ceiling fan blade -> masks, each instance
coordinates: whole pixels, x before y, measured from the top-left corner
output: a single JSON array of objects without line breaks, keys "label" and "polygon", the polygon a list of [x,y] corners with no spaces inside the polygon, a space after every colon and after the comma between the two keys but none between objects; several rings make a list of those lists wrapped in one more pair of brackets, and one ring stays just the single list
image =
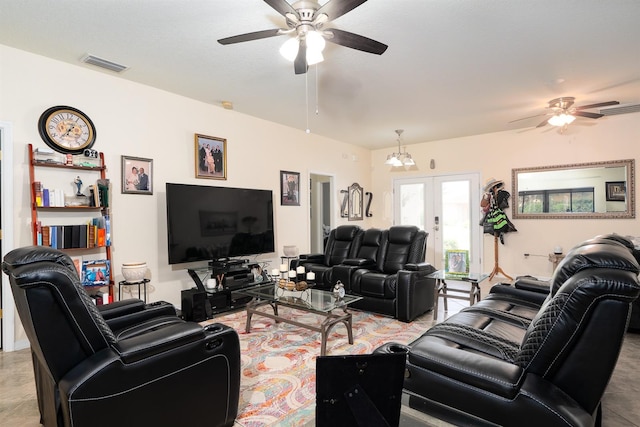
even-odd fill
[{"label": "ceiling fan blade", "polygon": [[621,103],[617,101],[607,101],[609,102],[604,102],[600,103],[585,105],[577,107],[576,106],[576,110],[590,109],[593,108],[608,106],[614,105],[618,105]]},{"label": "ceiling fan blade", "polygon": [[372,39],[346,31],[335,29],[325,30],[324,33],[328,41],[347,47],[366,52],[380,55],[385,52],[388,46]]},{"label": "ceiling fan blade", "polygon": [[265,30],[238,35],[217,40],[220,44],[225,45],[243,42],[261,39],[277,36],[284,34],[289,30],[275,29],[271,29],[269,30]]},{"label": "ceiling fan blade", "polygon": [[548,124],[548,120],[544,120],[544,121],[540,123],[535,127],[538,128],[539,128],[544,126]]},{"label": "ceiling fan blade", "polygon": [[550,115],[550,113],[541,113],[543,114],[539,114],[522,118],[517,119],[507,122],[509,123],[513,123],[515,122],[529,119],[542,116]]},{"label": "ceiling fan blade", "polygon": [[306,55],[307,49],[306,42],[303,38],[300,41],[298,52],[296,57],[294,61],[294,68],[295,74],[304,74],[308,71],[308,67]]},{"label": "ceiling fan blade", "polygon": [[329,20],[334,20],[343,15],[354,9],[368,0],[330,0],[322,6],[316,13],[316,15],[325,14],[327,15]]},{"label": "ceiling fan blade", "polygon": [[577,111],[573,113],[573,115],[578,116],[590,118],[595,119],[599,118],[603,116],[603,114],[595,113],[581,111]]},{"label": "ceiling fan blade", "polygon": [[283,0],[264,0],[265,2],[283,16],[284,16],[288,13],[298,16],[296,11],[287,1]]}]

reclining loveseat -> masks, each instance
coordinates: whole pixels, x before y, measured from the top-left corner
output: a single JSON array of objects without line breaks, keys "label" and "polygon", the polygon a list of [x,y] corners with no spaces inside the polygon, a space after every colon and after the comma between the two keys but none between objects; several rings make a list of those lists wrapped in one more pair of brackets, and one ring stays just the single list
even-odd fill
[{"label": "reclining loveseat", "polygon": [[615,367],[629,319],[632,304],[640,293],[638,278],[640,266],[627,248],[618,242],[595,240],[578,246],[570,251],[554,273],[548,295],[501,285],[481,302],[465,309],[433,327],[407,346],[388,342],[376,352],[407,352],[407,366],[404,388],[411,397],[409,405],[458,425],[577,426],[599,426],[601,421],[601,399]]},{"label": "reclining loveseat", "polygon": [[351,304],[352,308],[388,315],[408,323],[435,306],[434,296],[435,280],[427,277],[436,270],[431,264],[425,262],[427,233],[415,226],[397,225],[385,230],[372,228],[364,231],[354,226],[341,226],[332,231],[324,255],[301,255],[295,266],[302,265],[305,269],[316,273],[317,286],[321,289],[329,290],[339,281],[343,284],[346,293],[363,298]]}]

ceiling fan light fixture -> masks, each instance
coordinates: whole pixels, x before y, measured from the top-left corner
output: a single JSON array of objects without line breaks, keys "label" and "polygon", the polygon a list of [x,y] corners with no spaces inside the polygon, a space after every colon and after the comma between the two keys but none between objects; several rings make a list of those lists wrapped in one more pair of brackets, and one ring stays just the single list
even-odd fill
[{"label": "ceiling fan light fixture", "polygon": [[561,127],[570,124],[575,120],[575,116],[568,114],[563,113],[561,114],[557,114],[551,117],[548,121],[549,125]]},{"label": "ceiling fan light fixture", "polygon": [[280,48],[279,51],[282,56],[289,61],[292,62],[294,61],[297,55],[299,47],[299,42],[297,37],[288,39]]},{"label": "ceiling fan light fixture", "polygon": [[[325,60],[322,53],[326,44],[324,38],[318,33],[314,31],[310,31],[306,33],[307,53],[307,65],[314,65]],[[299,37],[293,37],[286,41],[279,50],[281,55],[290,62],[294,62],[298,53],[300,42]]]},{"label": "ceiling fan light fixture", "polygon": [[306,36],[307,47],[308,51],[312,51],[320,53],[323,51],[326,45],[326,42],[323,36],[319,32],[315,31],[307,31]]}]

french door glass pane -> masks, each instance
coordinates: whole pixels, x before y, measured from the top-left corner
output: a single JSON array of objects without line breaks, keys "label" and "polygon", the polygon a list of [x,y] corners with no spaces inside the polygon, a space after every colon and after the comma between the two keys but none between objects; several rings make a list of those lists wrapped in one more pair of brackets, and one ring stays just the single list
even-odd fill
[{"label": "french door glass pane", "polygon": [[467,250],[471,250],[471,244],[470,185],[468,180],[463,181],[448,181],[442,183],[442,241],[444,250],[454,249]]},{"label": "french door glass pane", "polygon": [[425,229],[425,213],[424,211],[425,203],[424,199],[425,195],[425,187],[423,183],[416,183],[414,184],[402,184],[400,187],[400,224],[407,225],[416,225],[421,229]]}]

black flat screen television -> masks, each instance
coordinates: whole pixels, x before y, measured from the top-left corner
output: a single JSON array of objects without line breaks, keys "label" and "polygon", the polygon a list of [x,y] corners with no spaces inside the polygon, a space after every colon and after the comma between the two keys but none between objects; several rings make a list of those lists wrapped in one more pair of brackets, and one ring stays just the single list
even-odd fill
[{"label": "black flat screen television", "polygon": [[167,183],[166,190],[168,245],[168,264],[176,264],[200,261],[211,261],[216,259],[247,256],[275,252],[273,220],[273,198],[271,190],[263,190]]}]

